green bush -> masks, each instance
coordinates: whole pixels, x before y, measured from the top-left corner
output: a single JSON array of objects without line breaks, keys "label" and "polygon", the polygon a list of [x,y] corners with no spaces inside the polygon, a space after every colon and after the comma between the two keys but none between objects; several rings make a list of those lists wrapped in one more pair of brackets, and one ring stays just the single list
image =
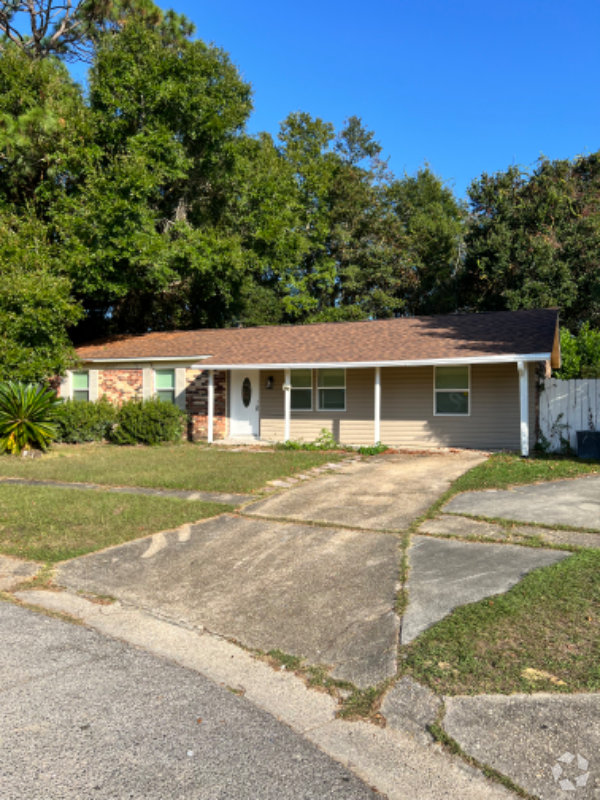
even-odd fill
[{"label": "green bush", "polygon": [[[337,442],[330,431],[325,428],[322,428],[319,437],[313,442],[308,443],[301,440],[288,440],[278,445],[278,449],[289,450],[326,451],[332,450],[339,451],[355,452],[355,448],[342,445]],[[387,451],[389,447],[379,442],[370,446],[362,446],[357,449],[357,452],[362,455],[376,455]]]},{"label": "green bush", "polygon": [[57,435],[56,417],[57,408],[60,404],[55,392],[46,386],[9,382],[0,385],[0,451],[18,455],[22,450],[34,448],[45,450]]},{"label": "green bush", "polygon": [[58,433],[57,440],[64,443],[76,444],[87,442],[99,442],[108,438],[111,429],[117,421],[117,408],[104,396],[101,400],[89,402],[67,400],[62,404],[57,420]]},{"label": "green bush", "polygon": [[322,428],[319,437],[313,442],[309,443],[299,440],[288,440],[280,445],[280,449],[291,450],[324,451],[330,450],[334,450],[338,451],[348,449],[337,443],[332,433],[325,428]]},{"label": "green bush", "polygon": [[565,380],[574,379],[595,379],[600,378],[600,330],[593,330],[587,321],[581,327],[575,337],[565,328],[561,329],[560,339],[562,364],[561,369],[554,372],[554,377]]},{"label": "green bush", "polygon": [[387,451],[390,447],[379,442],[375,444],[370,446],[362,446],[358,448],[358,453],[362,455],[377,455]]},{"label": "green bush", "polygon": [[187,415],[176,406],[158,399],[131,400],[123,404],[117,413],[117,423],[110,432],[110,439],[113,443],[121,445],[130,445],[137,444],[154,445],[166,442],[176,442],[181,439],[187,425]]}]

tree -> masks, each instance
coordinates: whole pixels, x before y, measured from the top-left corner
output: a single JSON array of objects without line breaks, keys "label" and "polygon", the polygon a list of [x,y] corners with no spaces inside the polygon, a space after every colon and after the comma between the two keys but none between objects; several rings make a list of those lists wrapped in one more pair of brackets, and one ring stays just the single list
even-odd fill
[{"label": "tree", "polygon": [[86,151],[86,165],[79,185],[56,204],[53,217],[75,293],[86,309],[87,317],[73,334],[77,342],[111,332],[142,332],[151,329],[226,324],[237,307],[244,267],[238,234],[219,226],[223,203],[222,186],[231,167],[232,152],[251,108],[250,90],[224,52],[201,41],[167,42],[156,28],[134,19],[117,35],[102,38],[89,77],[90,110],[94,118],[93,141]]},{"label": "tree", "polygon": [[80,180],[84,153],[91,144],[93,119],[85,105],[81,89],[72,79],[63,64],[52,58],[34,62],[16,47],[9,47],[0,58],[0,200],[20,208],[32,208],[43,218],[56,198],[72,191]]},{"label": "tree", "polygon": [[396,215],[401,224],[399,243],[406,271],[410,277],[403,295],[405,313],[412,315],[453,313],[459,309],[458,291],[462,273],[465,251],[464,238],[466,230],[467,210],[465,204],[457,200],[452,190],[426,165],[414,175],[407,175],[391,182],[388,194]]},{"label": "tree", "polygon": [[515,166],[492,176],[485,174],[469,187],[472,215],[466,240],[467,252],[461,298],[466,307],[479,310],[495,310],[557,306],[561,308],[563,323],[573,331],[586,320],[594,326],[600,325],[600,273],[597,268],[600,258],[600,153],[572,160],[540,160],[531,174]]},{"label": "tree", "polygon": [[69,279],[59,274],[56,253],[49,241],[47,229],[32,216],[23,217],[7,210],[0,211],[0,380],[34,382],[60,374],[75,363],[75,356],[66,330],[80,318],[83,310],[71,299]]},{"label": "tree", "polygon": [[593,330],[588,323],[584,323],[579,330],[577,335],[573,335],[567,328],[562,328],[560,336],[562,364],[560,369],[555,372],[555,376],[564,380],[585,378],[594,379],[600,378],[600,330]]},{"label": "tree", "polygon": [[[0,54],[11,44],[33,59],[40,59],[55,55],[71,61],[77,60],[92,61],[95,44],[100,36],[108,32],[116,33],[133,18],[141,18],[149,25],[154,26],[167,42],[179,42],[193,34],[195,27],[186,17],[171,10],[165,12],[149,0],[0,0],[0,31],[4,35],[0,41]],[[29,24],[29,31],[23,29],[26,20]]]}]

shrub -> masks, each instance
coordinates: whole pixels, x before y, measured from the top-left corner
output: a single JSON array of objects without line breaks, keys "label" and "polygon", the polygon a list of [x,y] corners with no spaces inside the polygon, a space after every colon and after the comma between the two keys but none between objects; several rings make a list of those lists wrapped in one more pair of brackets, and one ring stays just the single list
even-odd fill
[{"label": "shrub", "polygon": [[86,402],[67,400],[62,404],[57,419],[58,433],[57,440],[64,443],[76,444],[87,442],[99,442],[108,438],[111,429],[117,420],[117,410],[105,396],[101,400]]},{"label": "shrub", "polygon": [[117,425],[113,427],[110,433],[110,439],[113,443],[121,445],[143,444],[154,445],[166,442],[176,442],[180,440],[186,428],[187,422],[187,415],[173,404],[156,399],[147,400],[131,400],[123,404],[117,413]]},{"label": "shrub", "polygon": [[60,401],[53,390],[46,386],[9,382],[0,385],[0,451],[19,455],[22,450],[34,448],[45,450],[56,437],[58,432],[55,422]]},{"label": "shrub", "polygon": [[362,455],[377,455],[387,451],[390,447],[379,442],[375,444],[370,446],[362,446],[358,448],[358,453]]},{"label": "shrub", "polygon": [[288,440],[280,445],[281,449],[290,450],[325,451],[332,450],[338,451],[349,449],[342,445],[338,444],[332,433],[325,428],[322,428],[319,436],[313,443],[308,443],[298,440]]}]

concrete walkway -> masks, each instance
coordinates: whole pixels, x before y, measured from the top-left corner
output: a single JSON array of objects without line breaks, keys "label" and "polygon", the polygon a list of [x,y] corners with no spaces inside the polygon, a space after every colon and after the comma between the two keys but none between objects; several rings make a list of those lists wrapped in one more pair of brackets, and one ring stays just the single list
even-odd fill
[{"label": "concrete walkway", "polygon": [[551,545],[562,545],[586,548],[600,548],[600,534],[558,530],[530,525],[514,525],[506,527],[499,524],[455,515],[443,514],[436,518],[425,522],[418,528],[420,532],[436,536],[459,537],[463,539],[491,539],[496,541],[529,544],[533,544],[537,541]]},{"label": "concrete walkway", "polygon": [[216,492],[159,489],[139,487],[116,487],[99,484],[58,482],[43,480],[33,480],[14,478],[0,478],[0,484],[49,487],[51,488],[100,491],[111,493],[121,493],[142,495],[198,501],[238,506],[255,500],[255,496],[251,495]]},{"label": "concrete walkway", "polygon": [[451,499],[443,510],[452,513],[537,523],[544,525],[562,525],[578,528],[600,530],[600,476],[590,475],[571,480],[565,480],[515,487],[508,490],[492,490],[463,493]]}]

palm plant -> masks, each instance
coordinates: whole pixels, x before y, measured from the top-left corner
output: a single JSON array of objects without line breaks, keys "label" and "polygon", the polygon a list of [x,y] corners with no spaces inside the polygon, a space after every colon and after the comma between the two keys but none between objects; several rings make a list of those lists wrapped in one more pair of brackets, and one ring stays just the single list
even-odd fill
[{"label": "palm plant", "polygon": [[57,409],[61,403],[54,392],[47,386],[7,382],[0,385],[0,451],[19,455],[23,449],[38,448],[45,451],[49,444],[56,438],[58,431],[54,421]]}]

